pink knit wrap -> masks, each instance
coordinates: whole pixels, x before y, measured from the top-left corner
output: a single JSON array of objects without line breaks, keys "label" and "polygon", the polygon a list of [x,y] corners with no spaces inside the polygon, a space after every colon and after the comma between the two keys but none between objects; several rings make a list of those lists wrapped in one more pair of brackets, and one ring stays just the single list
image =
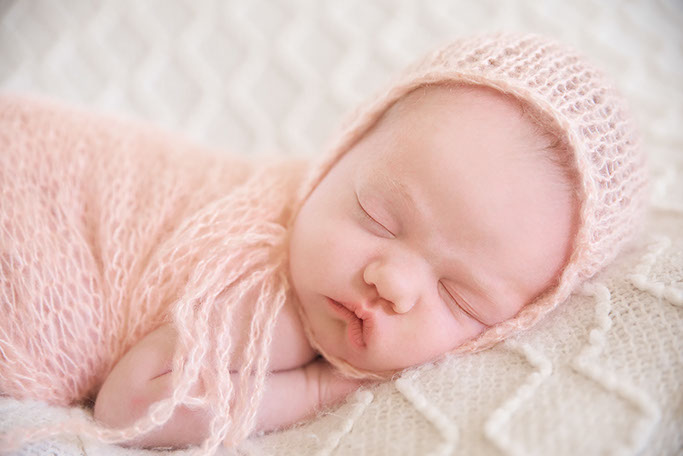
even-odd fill
[{"label": "pink knit wrap", "polygon": [[[0,315],[0,393],[20,399],[37,399],[65,407],[91,399],[122,355],[148,333],[165,321],[173,321],[179,334],[173,369],[174,393],[169,400],[157,404],[152,413],[128,429],[118,431],[101,428],[80,419],[38,429],[16,429],[9,435],[0,435],[0,449],[60,432],[81,433],[112,442],[125,440],[165,422],[177,405],[204,405],[213,415],[211,435],[201,449],[209,454],[225,439],[232,444],[249,436],[267,372],[269,343],[277,313],[287,298],[286,258],[287,222],[297,186],[305,169],[302,162],[291,161],[259,165],[199,148],[150,128],[92,115],[54,103],[4,94],[0,99]],[[240,349],[233,341],[231,326],[235,305],[247,293],[258,298],[252,304],[250,343]],[[204,397],[191,398],[188,391],[200,381],[205,389]],[[229,374],[228,366],[237,367],[237,379]],[[232,359],[245,360],[238,367]]]},{"label": "pink knit wrap", "polygon": [[[0,97],[0,313],[0,392],[19,398],[43,399],[58,405],[76,404],[97,389],[117,360],[142,337],[167,319],[178,328],[178,345],[174,360],[172,397],[153,405],[148,415],[126,430],[110,430],[76,419],[51,428],[21,429],[0,439],[0,447],[61,432],[82,433],[112,442],[131,438],[165,422],[178,405],[202,405],[212,412],[210,435],[199,450],[211,454],[221,442],[233,446],[251,433],[268,366],[268,350],[277,313],[290,294],[286,268],[288,231],[301,204],[339,158],[357,142],[399,98],[421,85],[450,82],[487,86],[512,96],[541,113],[549,129],[570,147],[579,176],[580,221],[571,258],[563,271],[558,286],[524,308],[516,317],[489,329],[457,351],[481,350],[520,330],[528,328],[569,296],[577,284],[603,268],[634,233],[644,200],[646,174],[634,127],[621,98],[603,75],[570,49],[534,35],[494,35],[461,40],[434,52],[401,75],[393,84],[352,114],[323,160],[306,171],[302,163],[275,163],[260,171],[242,160],[220,157],[152,130],[29,99]],[[229,331],[235,302],[256,289],[249,343],[237,354]],[[336,358],[327,358],[349,375],[368,376]],[[224,368],[234,358],[244,360],[235,378]],[[201,380],[206,390],[203,397],[190,397],[189,390]]]}]

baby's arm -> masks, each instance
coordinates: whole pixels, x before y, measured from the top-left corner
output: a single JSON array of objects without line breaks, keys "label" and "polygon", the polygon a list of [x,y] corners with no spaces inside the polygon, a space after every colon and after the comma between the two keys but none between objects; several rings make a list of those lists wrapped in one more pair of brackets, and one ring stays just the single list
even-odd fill
[{"label": "baby's arm", "polygon": [[[97,397],[94,412],[95,419],[110,427],[124,427],[130,425],[144,414],[152,403],[171,395],[171,368],[176,336],[175,330],[169,325],[164,325],[146,336],[127,353],[114,368],[104,383]],[[285,427],[315,414],[318,409],[338,402],[360,386],[360,382],[335,375],[331,366],[323,360],[318,360],[297,368],[271,374],[267,380],[263,398],[257,417],[256,431],[269,431]],[[183,446],[200,443],[208,434],[208,417],[206,411],[179,407],[165,425],[127,444],[146,447],[161,446]],[[192,394],[201,394],[200,385]]]},{"label": "baby's arm", "polygon": [[337,374],[332,366],[321,357],[304,366],[287,371],[277,372],[271,375],[267,380],[264,396],[257,415],[256,431],[272,431],[286,427],[312,416],[320,409],[336,404],[361,386],[361,381],[342,377]]}]

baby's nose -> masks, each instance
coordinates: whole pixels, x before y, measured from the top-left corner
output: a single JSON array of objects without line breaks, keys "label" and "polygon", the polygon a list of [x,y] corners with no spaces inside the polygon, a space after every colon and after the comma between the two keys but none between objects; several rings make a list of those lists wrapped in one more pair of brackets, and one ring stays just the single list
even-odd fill
[{"label": "baby's nose", "polygon": [[419,298],[419,278],[415,271],[411,272],[410,268],[400,265],[395,262],[381,261],[375,261],[368,265],[364,272],[363,277],[366,283],[375,287],[378,297],[387,302],[393,311],[399,314],[403,314],[409,312],[414,306]]},{"label": "baby's nose", "polygon": [[404,314],[411,310],[414,305],[414,301],[410,299],[401,298],[392,302],[392,307],[394,311],[399,314]]}]

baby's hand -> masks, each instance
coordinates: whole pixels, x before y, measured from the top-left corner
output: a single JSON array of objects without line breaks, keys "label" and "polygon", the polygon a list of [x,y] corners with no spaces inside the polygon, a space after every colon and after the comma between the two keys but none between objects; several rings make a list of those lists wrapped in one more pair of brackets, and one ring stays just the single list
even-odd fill
[{"label": "baby's hand", "polygon": [[273,374],[267,380],[264,394],[257,420],[257,431],[271,431],[288,427],[304,419],[313,417],[322,409],[332,406],[340,402],[349,394],[368,382],[360,380],[346,378],[339,375],[329,363],[322,359],[318,359],[303,367]]},{"label": "baby's hand", "polygon": [[370,385],[373,381],[353,379],[341,376],[339,372],[334,369],[331,364],[323,360],[319,360],[312,364],[318,364],[314,368],[318,369],[319,380],[318,387],[318,408],[320,409],[334,405],[340,402],[349,394],[356,390],[361,386]]},{"label": "baby's hand", "polygon": [[[97,421],[112,427],[126,427],[145,414],[151,404],[172,394],[171,364],[176,342],[176,334],[173,326],[165,325],[146,336],[127,353],[114,368],[100,390],[95,404],[94,415]],[[320,358],[303,366],[284,371],[274,372],[267,378],[263,396],[257,416],[256,431],[270,431],[286,427],[313,416],[322,409],[341,402],[346,396],[368,382],[341,377],[329,363]],[[183,446],[200,443],[209,433],[209,418],[206,411],[179,407],[165,425],[126,444],[132,446],[152,447],[159,446]],[[193,394],[200,395],[203,391],[195,390]]]}]

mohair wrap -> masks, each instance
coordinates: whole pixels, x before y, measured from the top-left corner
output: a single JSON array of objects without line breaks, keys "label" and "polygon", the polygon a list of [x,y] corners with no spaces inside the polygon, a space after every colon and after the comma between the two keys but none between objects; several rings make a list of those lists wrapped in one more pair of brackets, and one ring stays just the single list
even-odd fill
[{"label": "mohair wrap", "polygon": [[[557,286],[523,309],[515,318],[490,328],[455,351],[468,352],[484,349],[516,332],[530,327],[568,297],[577,284],[601,270],[634,234],[645,199],[646,172],[635,129],[621,97],[603,75],[572,50],[536,35],[488,35],[457,41],[430,54],[352,114],[321,162],[314,165],[291,161],[258,165],[198,148],[149,128],[97,117],[49,102],[14,96],[0,96],[0,313],[0,393],[23,399],[37,399],[64,406],[78,404],[93,394],[122,355],[146,334],[164,322],[172,321],[178,331],[171,397],[153,405],[147,415],[128,428],[114,431],[78,417],[50,428],[16,429],[0,438],[0,447],[18,447],[21,443],[66,431],[113,442],[128,440],[166,422],[178,405],[206,407],[211,411],[210,437],[195,451],[211,455],[221,443],[235,446],[252,432],[268,368],[269,346],[278,312],[291,294],[287,269],[287,240],[291,225],[302,203],[329,170],[402,96],[423,85],[449,83],[486,86],[512,96],[531,109],[549,132],[561,139],[571,152],[579,183],[580,219],[571,255]],[[248,344],[237,349],[229,332],[236,302],[246,295],[255,296]],[[357,370],[342,360],[326,357],[346,375],[365,377],[386,376]],[[243,360],[234,376],[226,368],[234,358]],[[204,388],[202,397],[191,397],[190,390],[200,381]],[[308,327],[306,315],[301,313],[311,345],[320,350]]]},{"label": "mohair wrap", "polygon": [[[62,407],[91,402],[108,374],[122,356],[144,336],[163,323],[172,322],[179,333],[173,367],[173,396],[152,406],[149,414],[127,429],[111,430],[79,418],[50,427],[14,429],[0,438],[0,450],[58,433],[80,434],[111,442],[128,440],[166,422],[177,405],[203,406],[212,413],[211,435],[198,450],[210,454],[224,441],[232,446],[249,435],[263,388],[269,360],[269,347],[277,314],[289,294],[285,268],[287,225],[297,186],[306,168],[301,160],[257,164],[198,147],[151,128],[93,115],[49,101],[14,95],[0,95],[0,315],[0,393],[20,399],[37,399]],[[257,297],[250,307],[249,343],[237,346],[230,328],[236,305],[246,294]],[[203,397],[189,396],[195,384],[204,387]]]}]

